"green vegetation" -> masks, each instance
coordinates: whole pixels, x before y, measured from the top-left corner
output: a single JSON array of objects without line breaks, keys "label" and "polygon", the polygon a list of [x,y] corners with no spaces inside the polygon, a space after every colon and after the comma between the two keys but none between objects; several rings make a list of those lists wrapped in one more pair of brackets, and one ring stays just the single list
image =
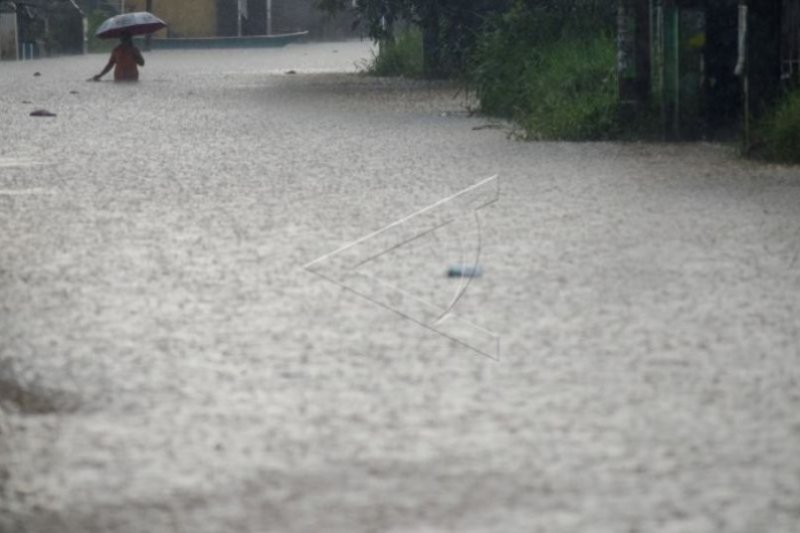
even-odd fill
[{"label": "green vegetation", "polygon": [[[419,29],[421,33],[424,76],[429,78],[452,77],[462,74],[470,53],[487,17],[506,11],[512,0],[360,0],[354,3],[350,0],[317,0],[318,7],[331,14],[349,11],[355,14],[358,24],[364,33],[377,42],[392,39],[396,30],[409,24]],[[558,0],[567,3],[587,0]],[[556,0],[529,0],[533,2]]]},{"label": "green vegetation", "polygon": [[368,74],[379,76],[393,76],[422,77],[424,72],[422,38],[421,30],[412,27],[399,33],[395,37],[387,38],[381,42],[379,52],[373,56],[372,60],[367,66],[366,70]]},{"label": "green vegetation", "polygon": [[472,80],[480,100],[482,112],[512,119],[522,126],[527,139],[585,140],[604,139],[616,135],[619,131],[617,85],[615,62],[616,45],[613,38],[601,30],[582,28],[574,22],[568,24],[560,17],[547,12],[529,9],[521,2],[495,22],[494,29],[485,33],[479,42],[474,60]]},{"label": "green vegetation", "polygon": [[618,100],[615,61],[615,43],[611,37],[597,37],[590,40],[564,40],[542,48],[537,58],[528,65],[521,81],[526,100],[523,104],[521,116],[516,117],[525,130],[528,137],[539,139],[590,140],[608,138],[616,133]]},{"label": "green vegetation", "polygon": [[95,33],[98,27],[108,18],[108,14],[102,10],[96,10],[91,12],[87,15],[88,27],[88,49],[90,53],[107,53],[111,51],[117,43],[115,40],[106,40],[95,38]]},{"label": "green vegetation", "polygon": [[[588,140],[609,138],[619,133],[618,105],[614,33],[617,2],[598,0],[362,0],[352,9],[368,35],[382,46],[366,71],[380,76],[447,77],[468,80],[477,93],[483,112],[515,120],[530,139]],[[354,5],[347,0],[318,0],[318,5],[332,14]],[[395,31],[401,23],[412,28],[396,35]]]},{"label": "green vegetation", "polygon": [[755,155],[772,161],[788,163],[800,163],[800,88],[796,88],[792,91],[788,92],[775,108],[764,117],[757,128],[760,148]]}]

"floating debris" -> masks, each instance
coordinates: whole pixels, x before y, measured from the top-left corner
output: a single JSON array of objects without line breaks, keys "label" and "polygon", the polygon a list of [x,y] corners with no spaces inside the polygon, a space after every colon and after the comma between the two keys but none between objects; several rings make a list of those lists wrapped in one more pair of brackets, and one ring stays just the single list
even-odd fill
[{"label": "floating debris", "polygon": [[35,77],[40,77],[41,75],[41,73],[37,71],[32,75]]},{"label": "floating debris", "polygon": [[287,73],[285,74],[290,75],[294,75],[298,73],[294,70],[289,70],[285,72]]},{"label": "floating debris", "polygon": [[55,117],[58,116],[54,113],[48,110],[44,109],[36,109],[30,113],[30,116],[39,117]]},{"label": "floating debris", "polygon": [[478,265],[451,265],[447,271],[447,276],[450,278],[457,278],[468,277],[470,278],[481,277],[483,273],[482,267]]},{"label": "floating debris", "polygon": [[75,95],[79,94],[79,91],[75,90],[71,90],[70,93],[71,94]]}]

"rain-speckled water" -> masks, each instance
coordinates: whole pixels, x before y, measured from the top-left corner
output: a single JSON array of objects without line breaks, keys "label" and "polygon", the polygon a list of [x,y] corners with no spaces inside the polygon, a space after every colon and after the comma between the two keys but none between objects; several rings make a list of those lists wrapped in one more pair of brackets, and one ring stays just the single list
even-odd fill
[{"label": "rain-speckled water", "polygon": [[[447,84],[365,78],[352,73],[370,47],[352,43],[296,45],[274,50],[151,53],[139,84],[85,83],[106,61],[100,55],[0,65],[0,404],[0,531],[37,533],[294,532],[798,533],[800,517],[800,169],[742,162],[729,147],[707,145],[521,143],[464,110],[469,97]],[[497,173],[500,180],[500,201],[480,211],[482,277],[474,279],[455,311],[501,337],[501,358],[496,362],[303,269],[305,263]],[[430,301],[447,302],[455,283],[444,274],[467,244],[445,227],[375,260],[372,273]],[[58,117],[29,117],[34,108],[47,108]]]}]

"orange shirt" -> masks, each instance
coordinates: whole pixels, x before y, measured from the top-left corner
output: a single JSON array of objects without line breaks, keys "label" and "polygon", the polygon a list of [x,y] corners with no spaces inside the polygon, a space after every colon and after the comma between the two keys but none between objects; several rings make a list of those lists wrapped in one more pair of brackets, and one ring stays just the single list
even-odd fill
[{"label": "orange shirt", "polygon": [[111,58],[115,65],[114,74],[115,81],[137,81],[139,77],[137,62],[141,57],[139,50],[135,46],[120,44],[112,52]]}]

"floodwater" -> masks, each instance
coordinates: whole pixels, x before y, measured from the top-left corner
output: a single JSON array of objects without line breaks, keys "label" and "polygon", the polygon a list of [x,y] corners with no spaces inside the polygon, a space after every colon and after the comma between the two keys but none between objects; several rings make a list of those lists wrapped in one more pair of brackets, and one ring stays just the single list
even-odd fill
[{"label": "floodwater", "polygon": [[[0,530],[10,532],[106,533],[333,532],[797,533],[800,512],[800,169],[743,162],[729,146],[709,145],[523,143],[510,138],[508,127],[469,113],[470,96],[448,84],[366,78],[353,74],[370,47],[351,43],[293,45],[282,49],[208,52],[153,52],[137,85],[84,82],[106,62],[100,55],[0,65],[0,492]],[[368,265],[371,275],[428,302],[447,305],[459,287],[446,270],[478,248],[483,271],[455,303],[454,311],[500,339],[499,361],[441,334],[348,289],[303,265],[496,174],[500,197],[476,214],[479,225],[445,226],[382,254]],[[29,117],[35,108],[47,108],[57,117]]]}]

